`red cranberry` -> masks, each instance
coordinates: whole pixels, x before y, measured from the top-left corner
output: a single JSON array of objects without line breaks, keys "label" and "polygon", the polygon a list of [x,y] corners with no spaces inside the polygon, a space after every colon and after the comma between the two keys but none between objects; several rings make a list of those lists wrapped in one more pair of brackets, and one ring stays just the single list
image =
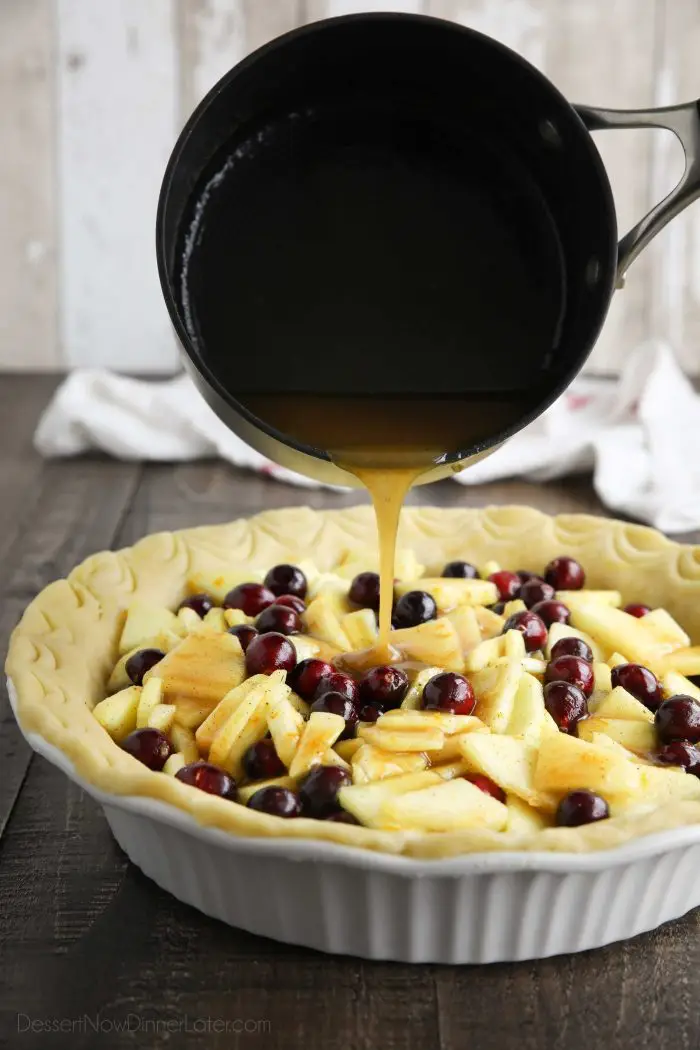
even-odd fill
[{"label": "red cranberry", "polygon": [[575,559],[565,556],[561,556],[550,561],[545,570],[544,576],[546,581],[556,590],[578,590],[584,587],[585,579],[585,573],[582,567]]},{"label": "red cranberry", "polygon": [[472,564],[465,561],[455,560],[446,564],[441,574],[443,578],[477,579],[479,575],[476,567]]},{"label": "red cranberry", "polygon": [[655,723],[659,739],[663,743],[669,743],[676,740],[682,740],[697,744],[700,740],[700,703],[690,696],[683,694],[678,694],[662,702],[656,711],[655,718]]},{"label": "red cranberry", "polygon": [[638,603],[630,603],[625,606],[623,611],[636,618],[642,618],[652,611],[650,607],[644,604]]},{"label": "red cranberry", "polygon": [[284,775],[286,771],[285,767],[278,756],[273,743],[272,739],[262,739],[248,749],[244,754],[242,762],[246,777],[250,780],[258,780],[269,779]]},{"label": "red cranberry", "polygon": [[416,590],[407,593],[398,600],[393,615],[393,620],[398,628],[410,628],[437,618],[437,608],[434,598],[425,591]]},{"label": "red cranberry", "polygon": [[588,790],[581,789],[572,792],[561,800],[556,811],[555,821],[558,826],[575,827],[598,821],[609,817],[609,810],[607,802],[601,797]]},{"label": "red cranberry", "polygon": [[660,683],[652,671],[642,665],[631,663],[617,665],[611,670],[611,680],[613,687],[621,686],[653,712],[657,709],[662,700],[662,692]]},{"label": "red cranberry", "polygon": [[594,677],[592,665],[588,662],[576,656],[564,655],[550,661],[545,672],[545,682],[564,681],[575,685],[583,692],[586,697],[590,696],[594,687]]},{"label": "red cranberry", "polygon": [[693,745],[681,740],[675,740],[666,744],[656,752],[655,758],[659,763],[685,767],[686,772],[700,777],[700,749]]},{"label": "red cranberry", "polygon": [[566,605],[559,601],[553,599],[540,601],[532,607],[531,611],[539,616],[549,628],[555,622],[568,624],[570,620],[570,611]]},{"label": "red cranberry", "polygon": [[304,600],[307,593],[307,580],[304,573],[296,566],[288,564],[280,564],[269,570],[265,577],[264,584],[275,596],[294,595]]},{"label": "red cranberry", "polygon": [[430,679],[425,685],[422,696],[422,708],[427,709],[432,709],[455,714],[472,715],[476,705],[476,699],[470,682],[462,675],[452,672],[443,672]]},{"label": "red cranberry", "polygon": [[337,797],[340,789],[352,783],[351,777],[344,769],[334,766],[321,766],[314,767],[306,776],[298,789],[304,815],[316,818],[325,818],[339,808]]},{"label": "red cranberry", "polygon": [[234,779],[227,773],[211,763],[204,761],[196,761],[181,768],[176,774],[176,778],[185,783],[211,794],[234,801],[236,800],[236,785]]},{"label": "red cranberry", "polygon": [[360,681],[359,686],[360,699],[364,702],[375,703],[385,709],[398,708],[403,700],[408,690],[409,682],[406,673],[400,669],[392,666],[387,665],[373,668],[366,672]]},{"label": "red cranberry", "polygon": [[466,774],[465,779],[471,782],[483,792],[491,796],[499,802],[505,803],[506,799],[506,793],[492,780],[486,776],[481,774]]},{"label": "red cranberry", "polygon": [[160,771],[172,753],[172,747],[167,737],[160,730],[153,728],[142,728],[134,731],[128,735],[122,743],[122,748],[153,771]]},{"label": "red cranberry", "polygon": [[306,607],[305,601],[295,595],[289,594],[285,594],[275,599],[275,605],[282,605],[290,608],[300,615],[305,611]]},{"label": "red cranberry", "polygon": [[359,821],[354,816],[348,812],[343,810],[338,810],[329,814],[322,819],[329,821],[353,825],[358,825]]},{"label": "red cranberry", "polygon": [[524,602],[527,607],[531,608],[540,602],[548,601],[554,598],[554,588],[543,580],[537,578],[533,578],[522,584],[519,594],[520,599]]},{"label": "red cranberry", "polygon": [[331,668],[329,673],[323,675],[318,684],[314,695],[314,699],[318,699],[328,692],[336,692],[340,693],[357,704],[359,701],[359,690],[358,683],[350,676]]},{"label": "red cranberry", "polygon": [[199,593],[190,596],[182,601],[178,608],[187,608],[191,609],[203,618],[214,606],[212,599],[205,593]]},{"label": "red cranberry", "polygon": [[248,801],[248,807],[271,815],[283,818],[294,818],[301,815],[301,803],[297,795],[292,791],[286,788],[277,786],[269,786],[260,789],[253,794]]},{"label": "red cranberry", "polygon": [[593,662],[593,652],[590,646],[584,640],[574,636],[570,636],[559,639],[552,648],[550,659],[553,661],[562,656],[576,656],[589,663]]},{"label": "red cranberry", "polygon": [[228,629],[228,633],[238,637],[241,647],[245,653],[251,641],[258,636],[258,632],[256,628],[250,625],[241,624],[233,626]]},{"label": "red cranberry", "polygon": [[294,669],[290,672],[287,678],[287,683],[303,700],[310,702],[314,697],[318,686],[322,678],[336,673],[332,665],[320,659],[308,658],[298,663]]},{"label": "red cranberry", "polygon": [[278,670],[292,671],[296,664],[296,651],[293,645],[285,635],[277,633],[267,633],[254,638],[249,644],[245,654],[246,666],[248,676],[261,673],[269,675]]},{"label": "red cranberry", "polygon": [[380,595],[380,581],[378,573],[366,571],[361,573],[354,577],[349,590],[349,599],[357,605],[377,611],[379,607]]},{"label": "red cranberry", "polygon": [[538,574],[530,571],[524,570],[517,570],[516,573],[522,584],[534,579],[540,580],[543,578]]},{"label": "red cranberry", "polygon": [[514,614],[506,620],[503,629],[503,633],[509,630],[518,630],[524,637],[526,651],[531,652],[543,648],[547,639],[547,629],[542,619],[532,611],[523,611]]},{"label": "red cranberry", "polygon": [[358,720],[358,706],[356,702],[340,692],[331,691],[324,693],[311,704],[311,712],[320,712],[340,715],[345,721],[345,729],[338,739],[347,739],[354,736]]},{"label": "red cranberry", "polygon": [[126,662],[125,667],[126,674],[133,684],[138,686],[142,685],[145,674],[166,655],[162,650],[155,648],[146,648],[136,652],[130,656]]},{"label": "red cranberry", "polygon": [[275,601],[275,596],[270,590],[258,583],[249,582],[240,584],[233,588],[226,596],[223,603],[224,608],[240,609],[248,616],[256,616]]},{"label": "red cranberry", "polygon": [[509,601],[518,596],[521,586],[521,581],[518,574],[504,570],[490,574],[488,580],[496,585],[501,600],[505,602]]},{"label": "red cranberry", "polygon": [[561,732],[574,734],[578,721],[588,715],[587,699],[581,690],[575,685],[565,681],[551,681],[544,687],[544,699],[545,707],[556,723]]},{"label": "red cranberry", "polygon": [[362,705],[359,712],[359,720],[363,722],[373,723],[377,721],[380,716],[384,713],[383,708],[375,703],[367,703]]},{"label": "red cranberry", "polygon": [[260,634],[275,632],[286,635],[299,633],[302,628],[302,622],[297,612],[285,605],[273,604],[266,609],[257,617],[255,625]]}]

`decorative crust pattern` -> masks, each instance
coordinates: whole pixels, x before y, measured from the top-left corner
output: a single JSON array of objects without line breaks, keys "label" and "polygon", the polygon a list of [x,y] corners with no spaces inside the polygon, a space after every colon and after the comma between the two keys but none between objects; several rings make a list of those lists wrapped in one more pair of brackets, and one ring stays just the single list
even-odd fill
[{"label": "decorative crust pattern", "polygon": [[[319,512],[306,508],[281,509],[224,525],[151,535],[127,550],[94,554],[63,579],[48,586],[30,604],[12,635],[6,669],[16,688],[18,718],[24,730],[36,733],[70,757],[80,777],[106,793],[155,797],[190,813],[198,822],[240,835],[311,838],[422,858],[443,858],[469,852],[504,850],[582,852],[614,847],[638,836],[700,821],[700,802],[673,803],[649,813],[615,818],[578,828],[550,828],[526,837],[489,831],[431,834],[377,831],[358,826],[304,819],[284,821],[206,794],[166,775],[152,772],[118,747],[90,713],[102,696],[114,661],[125,608],[135,598],[175,607],[184,596],[186,578],[193,573],[220,569],[225,565],[261,568],[311,557],[322,570],[330,570],[349,550],[377,542],[372,509],[364,506],[348,510]],[[429,573],[438,574],[445,562],[459,556],[478,562],[493,558],[510,568],[539,567],[563,552],[583,562],[590,587],[619,589],[625,601],[640,600],[665,608],[684,625],[694,642],[700,640],[700,547],[681,546],[646,527],[584,515],[548,516],[528,507],[509,506],[476,509],[407,508],[402,515],[399,544],[414,549]]]}]

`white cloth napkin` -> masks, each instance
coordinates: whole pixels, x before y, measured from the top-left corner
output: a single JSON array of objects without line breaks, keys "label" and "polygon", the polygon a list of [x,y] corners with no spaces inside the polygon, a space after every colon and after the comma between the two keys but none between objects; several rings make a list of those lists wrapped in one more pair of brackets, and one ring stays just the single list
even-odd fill
[{"label": "white cloth napkin", "polygon": [[[492,455],[456,477],[458,483],[473,484],[519,475],[541,481],[592,469],[596,493],[610,509],[650,523],[667,533],[700,528],[700,400],[666,345],[650,344],[632,353],[618,382],[581,376],[546,413]],[[186,375],[159,382],[136,380],[104,372],[81,370],[67,376],[40,419],[35,436],[35,446],[43,456],[70,456],[95,448],[123,459],[174,461],[219,456],[239,466],[262,471],[282,481],[315,487],[317,483],[270,462],[235,436],[217,418]]]}]

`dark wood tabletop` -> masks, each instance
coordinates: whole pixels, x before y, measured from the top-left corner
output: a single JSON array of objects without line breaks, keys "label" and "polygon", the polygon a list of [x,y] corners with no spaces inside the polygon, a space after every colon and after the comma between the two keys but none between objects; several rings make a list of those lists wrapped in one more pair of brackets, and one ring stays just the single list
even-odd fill
[{"label": "dark wood tabletop", "polygon": [[[131,865],[113,841],[100,808],[47,762],[31,753],[19,734],[3,690],[0,744],[0,1045],[23,1047],[206,1047],[327,1050],[500,1050],[510,1046],[523,1050],[656,1050],[700,1047],[698,912],[626,943],[583,954],[535,962],[484,967],[411,966],[328,956],[253,936],[207,918],[163,892]],[[25,604],[50,580],[62,576],[94,550],[122,547],[153,531],[223,521],[273,507],[306,503],[316,507],[341,507],[357,501],[359,496],[298,489],[214,462],[179,465],[122,463],[96,457],[43,463],[31,447],[34,425],[56,382],[52,377],[0,378],[0,567],[2,649]],[[545,485],[511,482],[468,489],[447,481],[412,493],[411,502],[439,505],[530,504],[549,512],[604,512],[585,477]]]}]

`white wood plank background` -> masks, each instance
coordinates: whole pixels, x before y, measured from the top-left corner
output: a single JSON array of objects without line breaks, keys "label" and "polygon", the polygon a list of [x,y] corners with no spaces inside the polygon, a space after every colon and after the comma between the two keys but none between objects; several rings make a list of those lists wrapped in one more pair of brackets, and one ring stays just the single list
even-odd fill
[{"label": "white wood plank background", "polygon": [[[178,128],[204,93],[236,61],[267,40],[299,24],[327,16],[365,10],[422,11],[461,22],[499,38],[542,69],[573,101],[634,108],[700,96],[700,4],[693,0],[411,0],[99,0],[0,0],[0,368],[111,367],[126,371],[171,373],[177,366],[177,349],[157,282],[153,237],[156,199],[161,176]],[[616,295],[605,330],[590,362],[596,372],[615,372],[632,348],[650,337],[668,338],[687,371],[700,375],[700,208],[695,207],[669,227],[632,267],[625,290]],[[615,191],[621,229],[625,229],[669,189],[679,175],[680,152],[671,135],[634,131],[596,136]]]}]

